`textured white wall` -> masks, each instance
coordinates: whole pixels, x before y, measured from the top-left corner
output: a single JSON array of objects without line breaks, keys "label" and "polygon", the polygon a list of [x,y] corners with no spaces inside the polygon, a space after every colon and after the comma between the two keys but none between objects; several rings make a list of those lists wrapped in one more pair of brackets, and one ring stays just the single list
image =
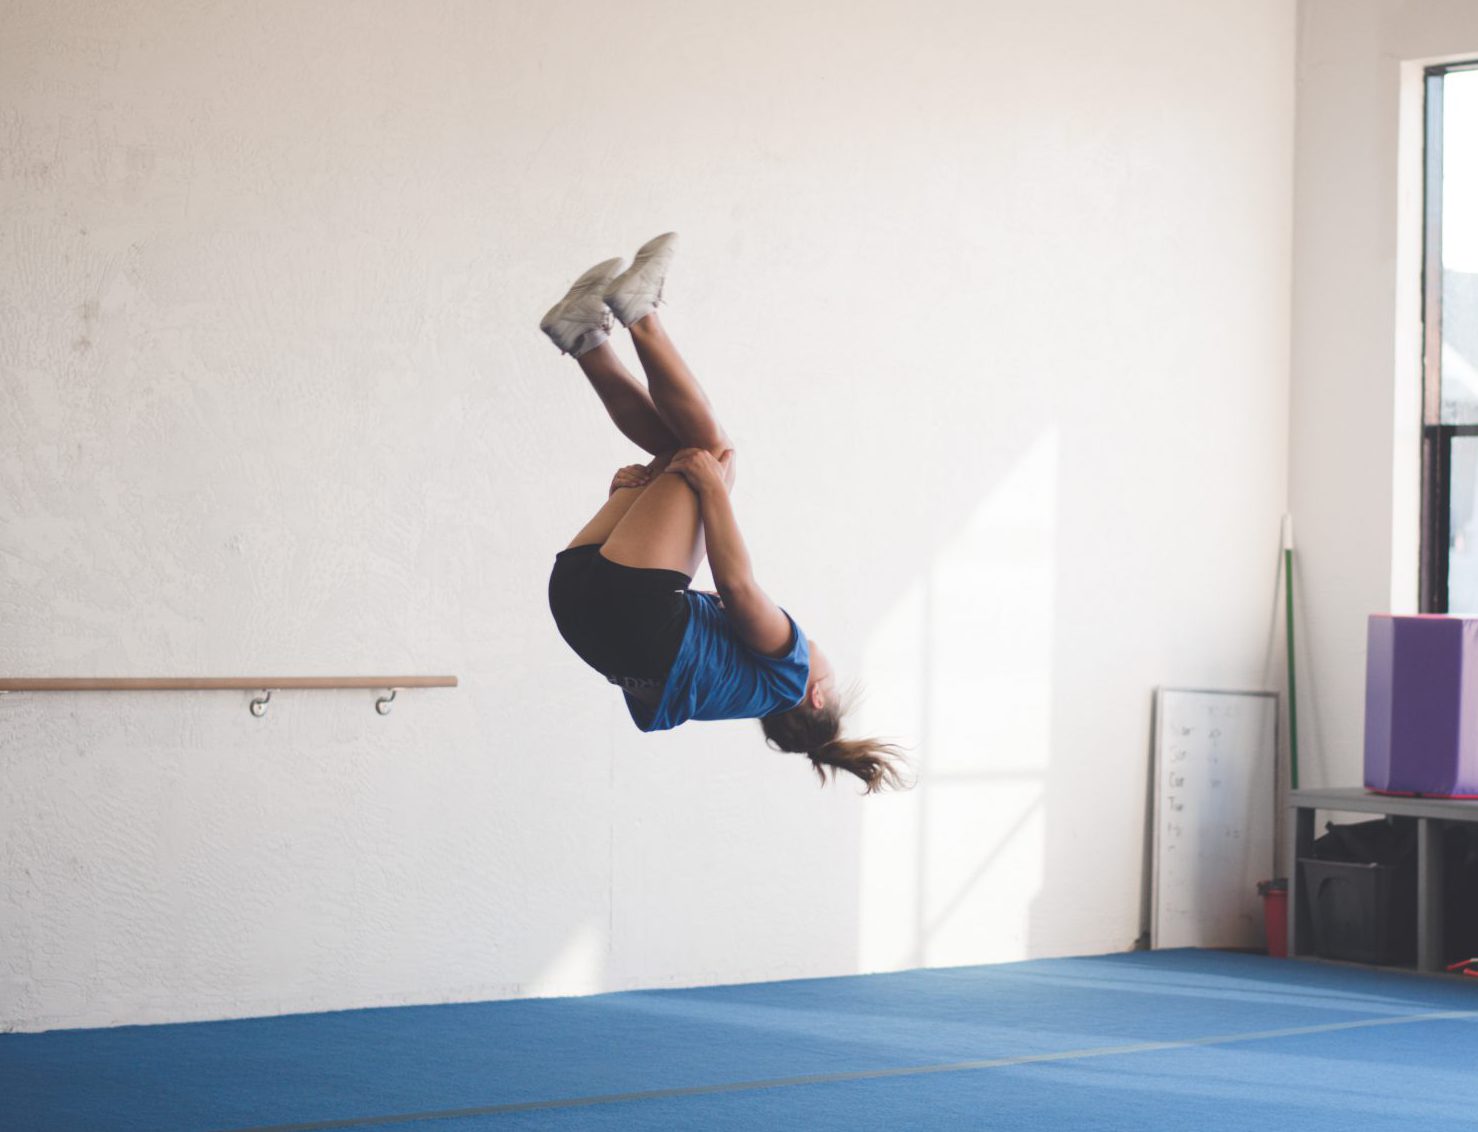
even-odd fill
[{"label": "textured white wall", "polygon": [[[247,715],[245,694],[10,695],[0,708],[0,1027],[43,1028],[813,975],[1128,948],[1138,932],[1150,691],[1159,682],[1246,688],[1267,681],[1277,530],[1286,486],[1294,18],[1285,0],[822,4],[91,3],[30,0],[0,9],[0,670],[17,675],[456,671],[460,690],[408,694],[381,720],[368,693],[280,693],[262,721]],[[911,795],[861,800],[848,786],[819,792],[802,760],[768,753],[747,721],[639,736],[610,688],[565,650],[546,614],[544,587],[552,556],[601,500],[610,469],[635,457],[534,321],[577,271],[669,227],[684,233],[668,320],[742,448],[738,504],[762,581],[872,694],[860,723],[914,743],[924,781]]]},{"label": "textured white wall", "polygon": [[1420,501],[1421,63],[1455,55],[1478,57],[1478,7],[1462,0],[1301,0],[1299,7],[1293,365],[1289,495],[1296,526],[1300,651],[1300,739],[1306,785],[1348,785],[1362,782],[1366,627],[1370,612],[1416,612],[1419,598]]}]

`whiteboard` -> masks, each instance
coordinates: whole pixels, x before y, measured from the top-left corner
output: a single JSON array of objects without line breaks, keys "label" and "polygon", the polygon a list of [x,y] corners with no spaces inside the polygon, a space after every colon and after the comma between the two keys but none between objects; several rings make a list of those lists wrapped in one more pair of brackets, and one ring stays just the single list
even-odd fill
[{"label": "whiteboard", "polygon": [[1275,693],[1157,688],[1155,697],[1153,853],[1151,947],[1196,947],[1261,948],[1265,945],[1262,906],[1255,885],[1274,876],[1276,763],[1278,698]]}]

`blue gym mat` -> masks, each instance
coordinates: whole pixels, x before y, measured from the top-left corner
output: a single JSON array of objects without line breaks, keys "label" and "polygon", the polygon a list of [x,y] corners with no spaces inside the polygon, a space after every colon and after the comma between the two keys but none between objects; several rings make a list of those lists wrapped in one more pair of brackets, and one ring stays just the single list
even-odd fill
[{"label": "blue gym mat", "polygon": [[0,1035],[0,1128],[4,1132],[409,1129],[461,1132],[498,1129],[1114,1129],[1472,1129],[1478,1121],[1478,982],[1203,951],[1173,951],[697,989],[630,992],[589,997],[377,1009],[218,1022]]}]

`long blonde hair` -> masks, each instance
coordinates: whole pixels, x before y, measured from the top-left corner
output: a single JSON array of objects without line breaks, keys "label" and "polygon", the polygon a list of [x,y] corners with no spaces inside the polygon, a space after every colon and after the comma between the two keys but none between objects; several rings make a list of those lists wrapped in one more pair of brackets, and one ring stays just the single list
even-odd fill
[{"label": "long blonde hair", "polygon": [[787,711],[764,717],[760,720],[768,745],[776,750],[807,755],[823,785],[828,781],[827,768],[831,768],[831,778],[834,782],[837,771],[846,771],[864,782],[864,794],[879,792],[885,788],[906,789],[912,785],[902,774],[907,765],[902,747],[875,738],[845,739],[840,736],[842,719],[853,698],[849,695],[847,704],[826,703],[820,709],[812,707],[808,697]]}]

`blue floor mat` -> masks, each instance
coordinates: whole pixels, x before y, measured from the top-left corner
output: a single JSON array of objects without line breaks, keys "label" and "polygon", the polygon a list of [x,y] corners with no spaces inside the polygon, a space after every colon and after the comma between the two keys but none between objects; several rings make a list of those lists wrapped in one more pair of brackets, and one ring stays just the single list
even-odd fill
[{"label": "blue floor mat", "polygon": [[[1478,1091],[1478,987],[1466,982],[1215,952],[1174,951],[698,989],[633,992],[578,998],[377,1009],[259,1019],[0,1036],[0,1128],[31,1132],[225,1130],[318,1126],[409,1129],[838,1128],[1258,1127],[1439,1129],[1474,1126]],[[530,1105],[522,1111],[453,1112]]]}]

